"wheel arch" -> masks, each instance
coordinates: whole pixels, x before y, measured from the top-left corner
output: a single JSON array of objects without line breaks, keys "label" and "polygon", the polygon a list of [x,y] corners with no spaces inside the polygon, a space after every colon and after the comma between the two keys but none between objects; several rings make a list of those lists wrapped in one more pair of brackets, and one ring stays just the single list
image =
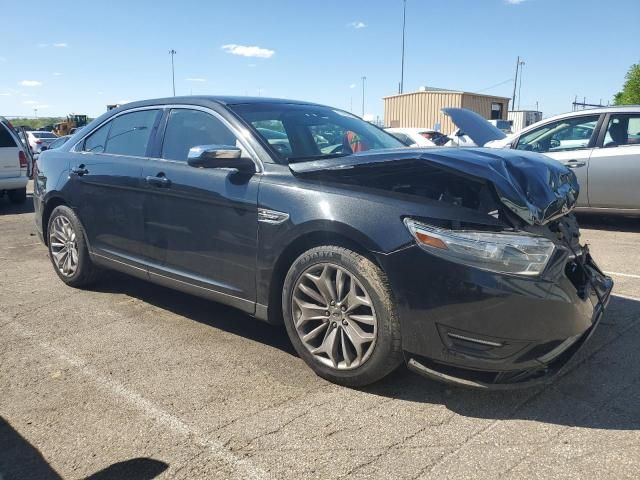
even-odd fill
[{"label": "wheel arch", "polygon": [[51,214],[55,208],[62,205],[69,206],[68,203],[60,196],[54,195],[45,200],[44,207],[42,213],[42,230],[44,243],[48,246],[48,225]]},{"label": "wheel arch", "polygon": [[283,249],[275,262],[271,275],[269,285],[267,317],[270,324],[282,324],[283,320],[281,295],[286,275],[294,261],[307,250],[321,246],[335,246],[347,248],[363,256],[382,268],[371,246],[364,243],[359,233],[351,231],[353,227],[333,225],[333,228],[315,228],[300,234]]}]

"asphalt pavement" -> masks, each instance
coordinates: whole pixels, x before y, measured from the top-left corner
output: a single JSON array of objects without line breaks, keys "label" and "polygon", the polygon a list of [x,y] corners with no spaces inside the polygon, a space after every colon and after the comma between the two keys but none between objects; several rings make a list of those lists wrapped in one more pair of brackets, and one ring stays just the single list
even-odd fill
[{"label": "asphalt pavement", "polygon": [[32,203],[17,207],[0,198],[0,478],[86,478],[96,479],[205,478],[235,479],[432,478],[638,478],[640,462],[640,220],[580,216],[584,237],[599,265],[616,279],[613,299],[598,331],[564,376],[544,388],[506,392],[485,392],[453,388],[428,380],[401,368],[379,384],[357,390],[335,386],[315,376],[294,352],[283,329],[263,324],[233,309],[114,273],[87,292],[70,288],[60,282],[35,234]]}]

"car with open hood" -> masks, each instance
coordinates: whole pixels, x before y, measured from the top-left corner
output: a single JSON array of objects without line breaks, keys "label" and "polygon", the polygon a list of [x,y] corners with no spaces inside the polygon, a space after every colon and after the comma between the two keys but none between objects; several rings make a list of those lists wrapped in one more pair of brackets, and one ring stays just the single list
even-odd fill
[{"label": "car with open hood", "polygon": [[544,119],[512,135],[506,135],[475,113],[464,109],[448,108],[443,110],[476,144],[492,148],[503,148],[540,153],[556,160],[573,170],[580,185],[581,193],[576,206],[578,210],[604,214],[640,215],[640,189],[636,188],[640,181],[640,106],[629,105],[576,111]]},{"label": "car with open hood", "polygon": [[437,380],[486,389],[529,385],[553,378],[590,337],[601,319],[612,288],[612,280],[602,273],[583,244],[572,211],[581,192],[572,170],[540,154],[518,150],[405,148],[395,137],[345,111],[311,103],[261,97],[171,97],[131,103],[105,113],[60,147],[42,153],[35,176],[34,196],[36,228],[47,246],[55,273],[68,285],[81,288],[98,279],[101,269],[114,269],[162,285],[230,305],[268,323],[284,325],[298,354],[318,375],[342,385],[355,386],[376,382],[405,362],[414,370]]}]

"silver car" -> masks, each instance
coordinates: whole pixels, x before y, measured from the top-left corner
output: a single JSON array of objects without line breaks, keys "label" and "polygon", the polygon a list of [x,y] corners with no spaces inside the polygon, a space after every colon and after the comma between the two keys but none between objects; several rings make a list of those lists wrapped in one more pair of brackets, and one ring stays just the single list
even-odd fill
[{"label": "silver car", "polygon": [[54,141],[59,137],[52,132],[44,131],[26,131],[27,136],[27,140],[29,144],[31,149],[34,154],[38,154],[42,152],[44,147],[48,147]]},{"label": "silver car", "polygon": [[[490,131],[488,121],[481,125],[473,113],[459,109],[445,109],[457,125],[473,138],[477,144],[492,148],[511,148],[542,153],[563,163],[574,170],[580,185],[580,193],[576,207],[585,211],[639,215],[640,211],[640,106],[619,106],[577,111],[551,117],[507,137],[496,129]],[[477,134],[476,139],[471,133]]]}]

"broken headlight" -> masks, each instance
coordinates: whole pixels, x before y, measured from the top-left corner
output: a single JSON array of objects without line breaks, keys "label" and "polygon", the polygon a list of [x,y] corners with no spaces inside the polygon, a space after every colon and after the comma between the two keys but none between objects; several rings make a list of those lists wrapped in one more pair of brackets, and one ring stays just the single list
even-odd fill
[{"label": "broken headlight", "polygon": [[432,254],[455,262],[497,272],[524,275],[538,275],[544,270],[555,249],[553,242],[543,237],[525,234],[456,230],[449,230],[425,224],[409,218],[405,218],[404,222],[420,247]]}]

